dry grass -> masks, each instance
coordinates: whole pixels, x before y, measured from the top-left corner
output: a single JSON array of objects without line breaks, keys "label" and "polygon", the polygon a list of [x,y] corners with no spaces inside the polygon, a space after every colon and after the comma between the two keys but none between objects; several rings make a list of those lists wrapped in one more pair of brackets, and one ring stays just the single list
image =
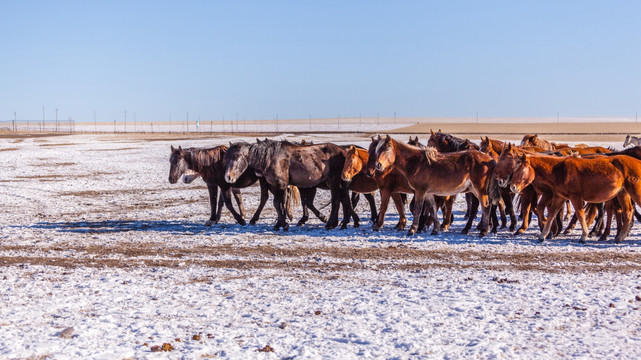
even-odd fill
[{"label": "dry grass", "polygon": [[2,148],[1,150],[0,148],[0,152],[7,151],[15,151],[20,149],[18,148]]}]

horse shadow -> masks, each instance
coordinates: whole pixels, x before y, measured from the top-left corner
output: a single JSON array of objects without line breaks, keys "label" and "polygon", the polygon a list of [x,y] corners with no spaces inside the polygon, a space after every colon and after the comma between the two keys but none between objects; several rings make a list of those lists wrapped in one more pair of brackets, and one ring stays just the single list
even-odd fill
[{"label": "horse shadow", "polygon": [[173,220],[175,221],[160,220],[144,221],[122,220],[108,220],[104,221],[86,221],[64,222],[40,222],[30,226],[31,228],[48,230],[52,230],[65,233],[96,234],[134,232],[157,232],[177,234],[197,234],[205,231],[209,228],[200,223]]}]

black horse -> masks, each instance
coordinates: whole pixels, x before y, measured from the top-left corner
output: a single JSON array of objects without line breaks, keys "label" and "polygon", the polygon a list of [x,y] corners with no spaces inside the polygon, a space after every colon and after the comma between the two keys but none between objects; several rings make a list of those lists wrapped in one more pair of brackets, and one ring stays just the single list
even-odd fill
[{"label": "black horse", "polygon": [[[224,178],[225,167],[223,158],[228,148],[222,145],[212,148],[203,149],[191,148],[184,149],[171,147],[169,182],[173,184],[189,169],[198,173],[206,183],[209,191],[210,198],[211,216],[206,225],[210,225],[219,221],[220,217],[220,208],[216,209],[216,199],[218,195],[218,188],[220,188],[222,198],[226,206],[239,224],[245,225],[244,210],[240,193],[231,189],[244,188],[254,184],[259,179],[253,171],[245,171],[232,183],[226,182]],[[260,183],[261,192],[260,203],[250,222],[252,225],[257,221],[268,198],[268,190],[267,183],[261,178]],[[236,197],[240,213],[233,208],[231,200],[232,194]]]}]

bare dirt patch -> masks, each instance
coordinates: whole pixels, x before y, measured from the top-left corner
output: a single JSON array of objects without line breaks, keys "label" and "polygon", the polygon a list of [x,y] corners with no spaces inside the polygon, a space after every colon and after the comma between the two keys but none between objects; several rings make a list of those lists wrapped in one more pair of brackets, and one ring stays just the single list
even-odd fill
[{"label": "bare dirt patch", "polygon": [[[386,270],[417,271],[435,268],[534,271],[549,273],[612,272],[627,273],[641,270],[641,254],[624,254],[613,252],[578,252],[550,253],[537,252],[509,253],[492,253],[485,250],[464,250],[453,248],[448,249],[430,250],[396,247],[358,249],[337,247],[308,247],[282,248],[271,246],[238,247],[227,245],[185,248],[168,248],[162,244],[148,243],[126,244],[115,246],[94,246],[70,245],[39,248],[41,252],[46,252],[49,256],[0,256],[0,267],[26,263],[34,265],[53,265],[67,268],[88,267],[112,267],[125,268],[143,266],[165,267],[202,266],[216,268],[251,269],[315,270],[319,272],[334,271]],[[12,245],[0,247],[5,251],[33,252],[33,246]],[[54,253],[74,250],[75,257]]]},{"label": "bare dirt patch", "polygon": [[16,151],[20,149],[18,148],[2,148],[1,150],[0,148],[0,152],[7,151]]}]

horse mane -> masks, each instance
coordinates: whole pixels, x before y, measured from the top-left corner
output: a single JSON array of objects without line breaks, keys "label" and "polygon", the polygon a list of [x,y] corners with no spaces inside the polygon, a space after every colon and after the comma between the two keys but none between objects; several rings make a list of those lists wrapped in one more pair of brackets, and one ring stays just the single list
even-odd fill
[{"label": "horse mane", "polygon": [[425,147],[423,150],[426,158],[429,165],[434,161],[436,161],[436,157],[439,153],[437,149],[434,147]]},{"label": "horse mane", "polygon": [[248,156],[249,160],[249,165],[254,168],[260,170],[266,169],[269,165],[272,159],[280,150],[283,144],[293,144],[289,142],[285,141],[276,141],[268,139],[252,144],[249,148],[249,152]]},{"label": "horse mane", "polygon": [[449,142],[448,151],[452,152],[472,149],[479,150],[479,146],[473,143],[467,139],[457,137],[448,133],[438,132],[433,134],[437,140],[441,140],[438,138],[446,138]]},{"label": "horse mane", "polygon": [[197,172],[201,172],[204,168],[222,160],[223,155],[227,151],[228,147],[224,145],[220,145],[212,148],[188,148],[183,150],[187,155],[186,160],[188,157],[189,161],[188,162],[194,167]]}]

